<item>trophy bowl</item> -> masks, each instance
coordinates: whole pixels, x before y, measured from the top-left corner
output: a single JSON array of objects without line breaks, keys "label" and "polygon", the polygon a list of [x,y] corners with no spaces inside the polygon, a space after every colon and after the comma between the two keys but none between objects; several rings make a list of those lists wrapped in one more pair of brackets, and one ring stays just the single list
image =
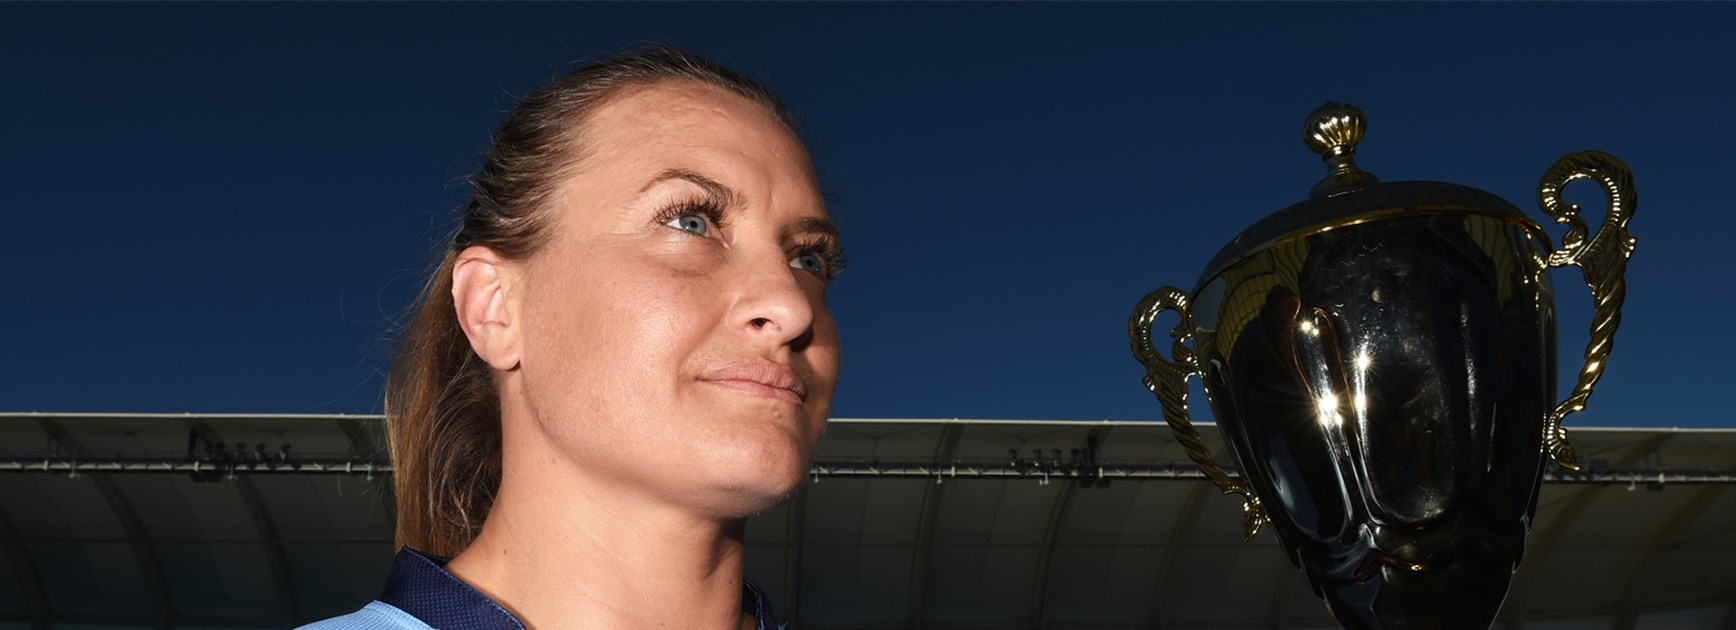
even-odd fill
[{"label": "trophy bowl", "polygon": [[[1547,457],[1570,470],[1580,468],[1561,421],[1583,408],[1607,360],[1625,292],[1623,277],[1635,240],[1625,230],[1637,202],[1628,170],[1620,160],[1599,152],[1571,153],[1546,171],[1539,188],[1541,210],[1568,229],[1559,250],[1538,224],[1494,194],[1456,184],[1422,181],[1384,182],[1354,165],[1354,153],[1366,127],[1362,113],[1353,106],[1329,103],[1310,116],[1303,136],[1329,167],[1308,198],[1255,222],[1208,263],[1192,293],[1168,286],[1144,296],[1129,322],[1133,352],[1146,369],[1145,384],[1159,399],[1165,419],[1192,460],[1227,494],[1243,494],[1247,538],[1269,523],[1290,560],[1305,571],[1311,587],[1346,628],[1487,628],[1494,620],[1522,555]],[[1581,268],[1596,304],[1590,338],[1576,388],[1557,404],[1554,299],[1546,271],[1563,265]],[[1187,417],[1187,379],[1198,374],[1240,475],[1233,476],[1218,465]],[[1610,203],[1599,231],[1589,238],[1578,207],[1561,201],[1561,187],[1580,178],[1600,183]],[[1180,315],[1167,357],[1153,344],[1152,323],[1165,310]]]}]

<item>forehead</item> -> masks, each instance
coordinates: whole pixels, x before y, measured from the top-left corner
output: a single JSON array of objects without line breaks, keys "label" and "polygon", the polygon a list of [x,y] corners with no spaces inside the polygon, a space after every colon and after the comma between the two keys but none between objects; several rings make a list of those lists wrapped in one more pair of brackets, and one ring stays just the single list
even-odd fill
[{"label": "forehead", "polygon": [[745,186],[767,184],[772,182],[743,180],[794,180],[812,188],[813,176],[808,154],[791,132],[766,107],[722,88],[694,81],[674,80],[634,88],[609,100],[592,112],[583,129],[585,155],[581,160],[630,177],[664,172],[672,168],[687,168]]}]

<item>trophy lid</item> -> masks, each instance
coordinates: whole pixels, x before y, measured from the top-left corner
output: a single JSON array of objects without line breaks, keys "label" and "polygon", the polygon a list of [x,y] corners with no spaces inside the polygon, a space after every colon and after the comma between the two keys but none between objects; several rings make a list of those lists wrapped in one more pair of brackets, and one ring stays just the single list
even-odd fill
[{"label": "trophy lid", "polygon": [[1508,201],[1486,191],[1445,182],[1423,181],[1382,182],[1372,173],[1359,169],[1354,162],[1356,147],[1364,135],[1366,120],[1360,109],[1350,104],[1328,102],[1310,115],[1302,134],[1310,149],[1320,154],[1328,169],[1328,175],[1313,186],[1308,198],[1264,217],[1233,238],[1207,265],[1196,286],[1196,291],[1232,265],[1266,247],[1286,239],[1385,218],[1435,213],[1467,213],[1498,217],[1523,226],[1537,236],[1547,249],[1548,238],[1539,227]]}]

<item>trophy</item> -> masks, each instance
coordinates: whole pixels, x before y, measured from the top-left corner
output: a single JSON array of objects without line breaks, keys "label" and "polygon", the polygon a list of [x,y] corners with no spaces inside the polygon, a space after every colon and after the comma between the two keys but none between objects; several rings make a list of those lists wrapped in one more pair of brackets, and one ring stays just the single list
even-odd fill
[{"label": "trophy", "polygon": [[[1225,494],[1242,494],[1245,538],[1269,523],[1287,555],[1345,628],[1488,628],[1495,618],[1522,554],[1547,458],[1571,470],[1580,466],[1561,423],[1567,415],[1583,410],[1610,352],[1625,292],[1624,272],[1635,242],[1625,229],[1637,202],[1627,167],[1613,156],[1594,151],[1566,155],[1544,173],[1537,194],[1542,211],[1568,228],[1558,250],[1540,226],[1502,198],[1470,187],[1431,181],[1381,182],[1352,159],[1366,125],[1360,109],[1330,102],[1310,115],[1303,136],[1329,169],[1303,200],[1251,224],[1208,263],[1191,293],[1167,286],[1144,296],[1129,321],[1132,347],[1167,422],[1190,457]],[[1556,405],[1554,296],[1545,271],[1562,266],[1579,266],[1596,301],[1590,337],[1576,387]],[[1198,375],[1240,474],[1221,468],[1188,419],[1187,378]],[[1600,229],[1589,237],[1578,206],[1563,202],[1562,187],[1581,178],[1600,183],[1610,203]],[[1152,321],[1165,310],[1179,315],[1168,357],[1153,346]]]}]

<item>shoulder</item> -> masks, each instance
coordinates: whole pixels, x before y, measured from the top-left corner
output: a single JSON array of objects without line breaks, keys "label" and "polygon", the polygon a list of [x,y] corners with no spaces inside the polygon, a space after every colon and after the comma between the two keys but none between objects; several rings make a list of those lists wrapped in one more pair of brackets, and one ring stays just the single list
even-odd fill
[{"label": "shoulder", "polygon": [[432,630],[429,625],[393,606],[379,601],[374,601],[354,613],[315,622],[302,626],[296,630]]}]

